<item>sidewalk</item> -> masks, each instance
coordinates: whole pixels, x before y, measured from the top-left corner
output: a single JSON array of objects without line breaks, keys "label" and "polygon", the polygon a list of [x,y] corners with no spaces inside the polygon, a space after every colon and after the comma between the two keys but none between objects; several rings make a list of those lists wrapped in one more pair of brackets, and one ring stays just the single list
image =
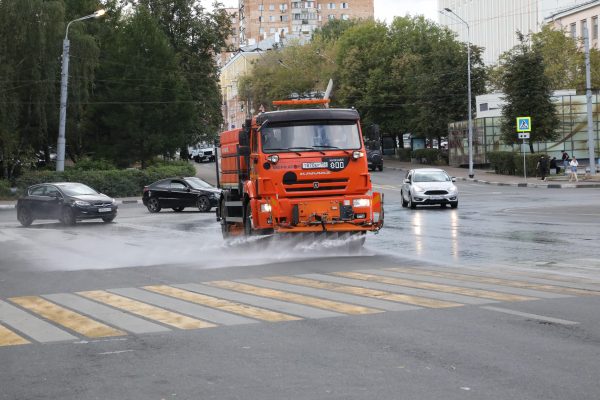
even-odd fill
[{"label": "sidewalk", "polygon": [[583,176],[580,173],[578,182],[568,182],[568,176],[561,175],[549,175],[546,181],[542,181],[536,177],[528,177],[526,180],[523,176],[500,175],[491,170],[474,169],[474,179],[468,178],[468,168],[461,168],[445,166],[438,167],[421,164],[415,164],[408,162],[402,162],[392,158],[384,158],[384,168],[405,171],[416,168],[426,168],[430,167],[437,168],[441,168],[447,171],[449,175],[457,178],[457,180],[470,181],[499,186],[530,187],[555,189],[570,188],[600,188],[600,175],[593,176],[588,180],[583,180]]}]

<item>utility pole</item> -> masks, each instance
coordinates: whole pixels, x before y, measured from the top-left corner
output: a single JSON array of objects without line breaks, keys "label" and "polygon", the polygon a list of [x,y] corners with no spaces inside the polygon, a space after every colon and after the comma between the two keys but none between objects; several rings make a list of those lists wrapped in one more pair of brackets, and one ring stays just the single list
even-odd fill
[{"label": "utility pole", "polygon": [[586,70],[586,88],[587,110],[587,120],[588,142],[588,153],[590,168],[590,174],[595,176],[595,149],[593,125],[592,97],[591,80],[590,56],[589,41],[589,35],[587,27],[584,31],[585,64]]}]

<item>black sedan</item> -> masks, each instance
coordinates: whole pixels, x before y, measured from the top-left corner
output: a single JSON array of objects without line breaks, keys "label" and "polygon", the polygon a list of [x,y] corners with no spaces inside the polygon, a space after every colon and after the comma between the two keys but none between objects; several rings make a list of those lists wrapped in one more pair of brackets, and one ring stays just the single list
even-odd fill
[{"label": "black sedan", "polygon": [[17,217],[22,226],[30,226],[35,219],[57,219],[66,225],[74,225],[78,220],[91,219],[100,219],[108,223],[113,221],[117,214],[118,207],[115,200],[81,183],[69,182],[61,183],[47,183],[34,185],[27,188],[25,195],[17,200]]},{"label": "black sedan", "polygon": [[143,192],[143,203],[152,214],[158,212],[163,208],[171,208],[177,212],[181,212],[187,207],[194,207],[203,212],[207,212],[213,207],[217,206],[220,193],[219,189],[196,177],[186,177],[184,178],[171,178],[160,180],[144,187]]}]

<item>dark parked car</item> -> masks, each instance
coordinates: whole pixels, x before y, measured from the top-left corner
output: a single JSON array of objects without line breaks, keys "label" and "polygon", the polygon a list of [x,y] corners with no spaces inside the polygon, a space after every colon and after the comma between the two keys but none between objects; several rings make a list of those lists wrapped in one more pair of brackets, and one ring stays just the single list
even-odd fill
[{"label": "dark parked car", "polygon": [[181,212],[187,207],[196,207],[202,212],[207,212],[213,207],[217,206],[221,190],[196,177],[185,177],[183,178],[171,178],[160,180],[144,187],[143,192],[143,203],[152,214],[158,212],[163,208],[171,208],[177,212]]},{"label": "dark parked car", "polygon": [[74,225],[78,220],[91,219],[101,219],[105,222],[112,222],[116,216],[118,207],[115,200],[81,183],[69,182],[61,183],[47,183],[34,185],[27,188],[25,195],[17,200],[17,217],[22,226],[29,226],[35,219],[58,219],[66,225]]}]

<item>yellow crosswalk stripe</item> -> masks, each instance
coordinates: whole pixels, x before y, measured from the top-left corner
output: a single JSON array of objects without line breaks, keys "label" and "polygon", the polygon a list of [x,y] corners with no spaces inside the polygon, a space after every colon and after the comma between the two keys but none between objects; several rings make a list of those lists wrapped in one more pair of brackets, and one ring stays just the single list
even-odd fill
[{"label": "yellow crosswalk stripe", "polygon": [[456,294],[474,297],[484,298],[502,301],[519,301],[534,300],[535,298],[531,297],[477,289],[464,288],[455,286],[417,281],[406,279],[354,272],[334,272],[333,275],[354,279],[383,283],[388,284],[415,288]]},{"label": "yellow crosswalk stripe", "polygon": [[580,295],[600,295],[600,292],[591,290],[579,289],[558,286],[545,284],[541,284],[497,278],[488,277],[438,271],[423,270],[410,268],[402,268],[396,267],[385,269],[396,272],[400,272],[419,275],[452,279],[460,280],[478,283],[483,283],[527,289],[563,294]]},{"label": "yellow crosswalk stripe", "polygon": [[143,317],[149,319],[153,320],[181,329],[196,329],[203,328],[214,327],[217,325],[204,321],[193,318],[157,307],[132,299],[100,290],[91,291],[77,292],[79,295]]},{"label": "yellow crosswalk stripe", "polygon": [[23,338],[0,324],[0,347],[4,346],[8,346],[21,345],[30,343],[29,341]]},{"label": "yellow crosswalk stripe", "polygon": [[430,308],[446,308],[463,306],[458,303],[433,299],[417,296],[398,294],[385,291],[346,285],[320,281],[311,279],[285,276],[276,276],[264,278],[269,280],[321,289],[361,296],[420,306]]},{"label": "yellow crosswalk stripe", "polygon": [[228,281],[215,281],[206,283],[211,286],[232,290],[244,293],[296,303],[337,312],[355,315],[379,313],[384,311],[376,309],[367,307],[348,304],[324,299],[271,289],[263,288],[251,285]]},{"label": "yellow crosswalk stripe", "polygon": [[8,299],[12,302],[57,324],[61,325],[73,331],[90,338],[122,336],[127,334],[126,333],[94,320],[90,318],[70,310],[37,296],[24,296],[22,297],[15,297]]},{"label": "yellow crosswalk stripe", "polygon": [[210,307],[260,320],[273,322],[301,320],[302,318],[282,313],[218,298],[165,285],[157,285],[155,286],[145,286],[144,289],[157,293],[184,300],[190,302],[203,305]]}]

